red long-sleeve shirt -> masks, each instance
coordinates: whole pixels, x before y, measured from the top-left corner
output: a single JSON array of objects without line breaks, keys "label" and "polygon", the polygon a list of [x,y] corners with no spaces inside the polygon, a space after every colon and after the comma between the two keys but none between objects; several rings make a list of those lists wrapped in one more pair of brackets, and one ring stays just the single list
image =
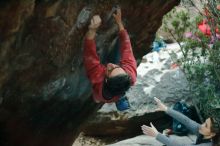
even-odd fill
[{"label": "red long-sleeve shirt", "polygon": [[[90,40],[86,38],[85,39],[84,44],[83,59],[86,72],[87,75],[92,84],[93,88],[93,97],[96,102],[106,102],[108,103],[117,101],[119,97],[117,96],[114,97],[110,100],[105,100],[102,94],[103,80],[104,82],[106,70],[106,66],[100,63],[100,60],[97,54],[96,49],[96,45],[95,40]],[[119,32],[120,42],[120,56],[121,54],[120,63],[120,67],[124,69],[127,74],[131,77],[131,82],[133,86],[135,82],[137,74],[136,70],[137,66],[136,61],[134,57],[131,45],[129,36],[126,30],[123,30]]]}]

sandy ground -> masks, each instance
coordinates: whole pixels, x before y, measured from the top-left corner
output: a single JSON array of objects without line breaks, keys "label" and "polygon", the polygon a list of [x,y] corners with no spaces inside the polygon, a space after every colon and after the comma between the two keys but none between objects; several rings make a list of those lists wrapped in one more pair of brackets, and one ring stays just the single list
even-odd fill
[{"label": "sandy ground", "polygon": [[107,144],[102,140],[98,138],[84,136],[82,132],[77,139],[75,141],[72,146],[103,146]]},{"label": "sandy ground", "polygon": [[93,137],[85,136],[82,132],[75,141],[72,146],[104,146],[108,144],[112,144],[117,142],[119,141],[121,141],[116,138],[109,138]]}]

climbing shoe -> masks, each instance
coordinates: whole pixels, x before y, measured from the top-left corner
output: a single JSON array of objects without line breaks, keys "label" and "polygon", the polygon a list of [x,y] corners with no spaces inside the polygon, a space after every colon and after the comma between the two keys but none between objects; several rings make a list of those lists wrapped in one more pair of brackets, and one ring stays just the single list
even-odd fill
[{"label": "climbing shoe", "polygon": [[115,102],[117,109],[117,110],[121,111],[128,110],[130,107],[130,105],[127,97],[125,96],[121,96],[117,102]]}]

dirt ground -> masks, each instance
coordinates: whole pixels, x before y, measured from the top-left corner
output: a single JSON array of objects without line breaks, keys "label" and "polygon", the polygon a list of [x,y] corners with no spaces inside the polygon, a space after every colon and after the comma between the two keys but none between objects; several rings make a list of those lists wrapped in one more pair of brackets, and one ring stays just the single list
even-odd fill
[{"label": "dirt ground", "polygon": [[80,133],[80,134],[73,144],[72,146],[106,146],[104,145],[115,143],[119,141],[117,138],[110,138],[96,137],[92,137],[86,136],[82,133]]},{"label": "dirt ground", "polygon": [[107,144],[105,143],[100,139],[97,138],[84,136],[82,132],[77,139],[75,141],[72,146],[103,146]]}]

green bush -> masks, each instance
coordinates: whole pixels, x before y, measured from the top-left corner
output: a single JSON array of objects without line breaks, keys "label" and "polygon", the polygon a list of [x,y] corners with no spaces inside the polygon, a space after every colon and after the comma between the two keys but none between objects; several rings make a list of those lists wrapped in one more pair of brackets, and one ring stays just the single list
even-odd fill
[{"label": "green bush", "polygon": [[[203,12],[199,12],[197,16],[193,17],[188,10],[179,10],[175,8],[168,14],[164,17],[162,29],[170,33],[180,46],[183,56],[178,62],[185,74],[189,82],[191,91],[193,96],[193,102],[198,108],[201,112],[205,118],[212,116],[220,118],[220,41],[217,39],[215,31],[217,24],[220,24],[220,11],[216,9],[218,4],[213,0],[208,0],[208,4],[201,3],[210,11],[208,16],[203,15],[202,16]],[[211,29],[212,37],[207,36],[198,30],[197,25],[204,19],[210,20],[208,22]],[[191,37],[186,37],[185,34],[186,32],[190,32]],[[192,7],[196,7],[193,4]]]}]

